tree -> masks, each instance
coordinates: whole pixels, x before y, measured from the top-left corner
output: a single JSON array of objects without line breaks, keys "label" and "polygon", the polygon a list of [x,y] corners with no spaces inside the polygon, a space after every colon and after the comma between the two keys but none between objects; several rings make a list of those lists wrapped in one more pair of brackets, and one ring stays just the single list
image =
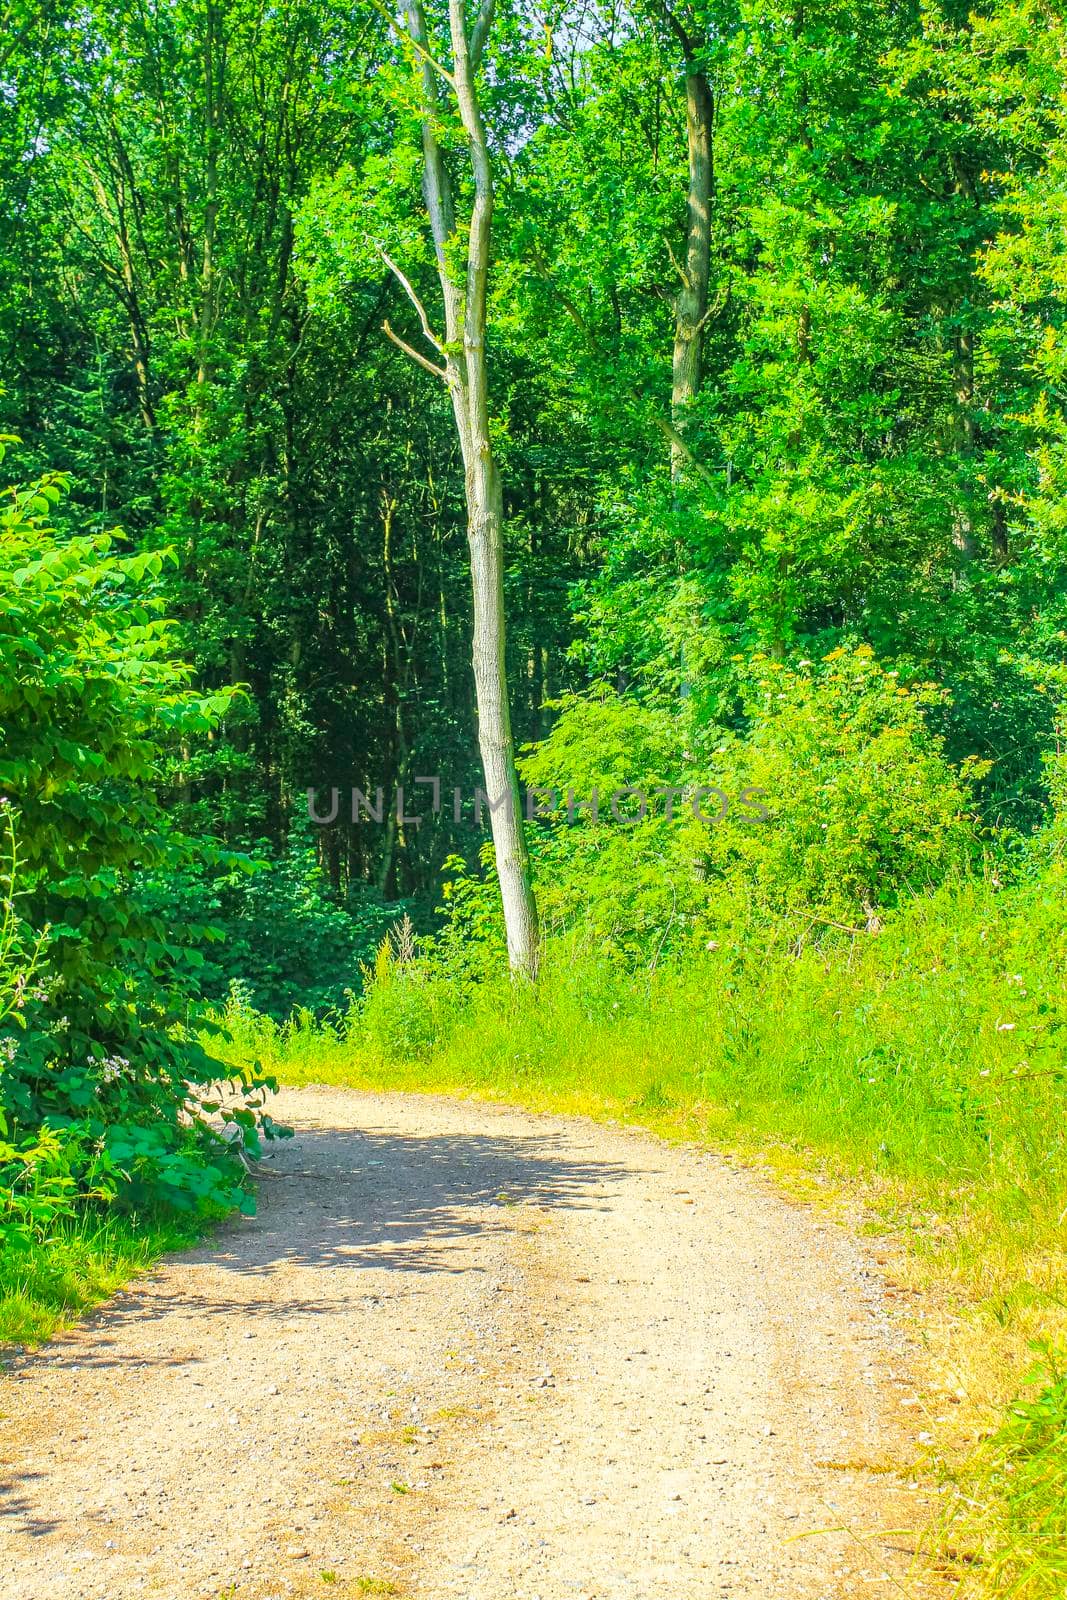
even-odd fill
[{"label": "tree", "polygon": [[[501,475],[491,430],[488,387],[487,314],[494,187],[492,160],[477,85],[478,72],[493,18],[494,0],[483,0],[472,25],[468,25],[462,0],[449,0],[448,29],[453,68],[444,67],[433,52],[423,0],[407,0],[405,42],[411,54],[418,87],[422,142],[423,184],[444,314],[444,339],[434,334],[426,309],[404,271],[383,251],[383,257],[416,307],[423,336],[439,356],[439,364],[422,354],[385,324],[385,331],[414,361],[444,382],[450,395],[464,469],[473,607],[473,655],[480,751],[488,799],[511,971],[535,978],[538,964],[538,922],[516,772],[506,673],[504,593],[504,513]],[[439,133],[444,84],[459,118],[473,182],[462,274],[457,269],[460,239],[455,192]]]},{"label": "tree", "polygon": [[687,414],[702,385],[704,332],[709,313],[714,165],[713,144],[715,105],[713,88],[702,57],[709,41],[701,35],[708,30],[697,16],[677,11],[664,4],[663,16],[683,52],[688,172],[685,261],[676,263],[681,282],[675,301],[675,322],[672,363],[671,421],[674,435],[671,440],[672,477],[676,482],[682,475],[688,454],[684,436]]}]

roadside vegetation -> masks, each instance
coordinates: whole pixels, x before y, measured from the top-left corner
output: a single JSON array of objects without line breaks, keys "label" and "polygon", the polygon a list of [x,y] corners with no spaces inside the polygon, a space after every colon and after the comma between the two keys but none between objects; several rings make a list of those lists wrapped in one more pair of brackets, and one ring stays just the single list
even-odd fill
[{"label": "roadside vegetation", "polygon": [[209,1093],[226,1069],[199,1037],[210,1017],[196,997],[202,930],[190,929],[181,943],[156,903],[154,875],[199,861],[207,872],[223,862],[217,849],[196,843],[173,824],[158,791],[178,741],[212,730],[233,698],[230,692],[205,697],[192,690],[156,587],[169,553],[120,555],[107,534],[60,539],[50,522],[67,484],[55,474],[13,491],[0,515],[0,1133],[0,1336],[34,1340],[112,1288],[156,1251],[192,1234],[189,1226],[254,1204],[238,1154],[274,1131],[260,1110],[267,1085],[250,1072],[234,1071],[226,1110]]},{"label": "roadside vegetation", "polygon": [[[257,1012],[237,986],[225,1014],[233,1060],[288,1082],[467,1093],[635,1124],[765,1162],[794,1190],[879,1235],[891,1280],[914,1291],[928,1353],[925,1415],[916,1419],[932,1442],[917,1454],[946,1475],[946,1518],[935,1544],[968,1591],[1050,1597],[1061,1594],[1067,1451],[1061,1355],[1067,1339],[1067,1072],[1065,1066],[1067,939],[1063,910],[1067,857],[1062,757],[1048,762],[1057,807],[1046,826],[995,860],[967,825],[967,779],[949,771],[920,706],[859,651],[795,673],[768,665],[754,690],[764,707],[752,739],[712,750],[701,774],[729,794],[753,780],[767,782],[768,819],[696,824],[684,806],[625,828],[612,820],[545,823],[533,844],[542,901],[554,919],[539,985],[517,984],[502,972],[502,933],[491,877],[453,866],[438,933],[422,937],[401,921],[382,945],[347,1007],[324,1018],[305,1010],[280,1023]],[[649,785],[664,766],[666,724],[650,717],[638,730],[609,695],[563,710],[553,735],[528,757],[523,776],[549,783],[563,757],[580,784],[610,784],[617,755],[643,747],[650,769],[630,776]]]},{"label": "roadside vegetation", "polygon": [[248,1169],[269,1137],[274,1079],[457,1090],[635,1122],[771,1163],[782,1178],[883,1233],[889,1272],[928,1310],[932,1438],[949,1483],[941,1549],[963,1591],[1062,1600],[1067,1566],[1067,1105],[1067,256],[1067,22],[1049,0],[872,0],[862,15],[836,0],[639,0],[613,5],[302,3],[7,0],[0,84],[0,436],[13,477],[0,501],[0,1337],[34,1342],[165,1249],[256,1203]]}]

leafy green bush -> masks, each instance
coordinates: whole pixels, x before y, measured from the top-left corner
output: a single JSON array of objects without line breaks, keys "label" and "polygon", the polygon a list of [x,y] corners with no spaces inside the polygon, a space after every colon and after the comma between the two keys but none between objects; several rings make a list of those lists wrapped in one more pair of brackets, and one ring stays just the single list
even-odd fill
[{"label": "leafy green bush", "polygon": [[[673,949],[750,939],[759,928],[780,926],[794,936],[809,928],[875,929],[886,910],[964,867],[974,855],[974,830],[968,814],[975,763],[962,772],[950,766],[925,714],[938,698],[930,686],[906,687],[864,648],[835,651],[821,663],[792,669],[758,658],[749,666],[745,731],[730,734],[636,705],[608,691],[566,700],[549,738],[525,753],[520,768],[527,784],[562,796],[532,845],[544,922],[549,933],[579,927],[592,945],[648,963]],[[598,791],[598,815],[565,806],[568,789],[584,802]],[[612,793],[628,788],[640,792],[611,807]]]},{"label": "leafy green bush", "polygon": [[758,660],[749,700],[749,733],[721,745],[712,757],[715,784],[732,796],[752,788],[764,794],[768,818],[757,826],[739,817],[733,806],[710,831],[706,861],[709,883],[738,891],[773,914],[839,921],[848,926],[872,927],[880,913],[964,868],[973,854],[974,836],[968,812],[975,763],[961,773],[949,764],[923,713],[940,699],[933,685],[903,686],[894,672],[883,670],[867,647],[834,651],[816,666],[792,670]]},{"label": "leafy green bush", "polygon": [[706,900],[698,869],[704,826],[693,823],[686,799],[675,797],[670,818],[662,791],[669,786],[694,786],[700,775],[684,747],[684,723],[660,710],[646,707],[601,686],[592,696],[568,696],[558,703],[559,716],[548,738],[523,752],[519,770],[528,789],[556,793],[555,814],[531,839],[542,923],[549,936],[579,927],[586,942],[629,960],[647,961],[666,944],[669,949],[699,924]]},{"label": "leafy green bush", "polygon": [[30,1242],[58,1217],[71,1213],[73,1183],[69,1147],[53,1130],[41,1129],[30,1139],[8,1140],[9,1122],[4,1110],[4,1076],[17,1054],[17,1042],[10,1029],[22,1026],[26,1004],[42,992],[32,987],[40,966],[47,932],[32,937],[17,914],[15,902],[18,856],[10,803],[6,798],[0,801],[0,824],[3,830],[4,854],[0,885],[3,898],[0,913],[0,1237],[8,1246]]},{"label": "leafy green bush", "polygon": [[[196,1211],[251,1205],[236,1153],[210,1123],[217,1104],[203,1097],[223,1069],[202,1044],[197,975],[204,959],[175,926],[155,913],[141,886],[146,874],[184,871],[192,861],[219,858],[210,844],[183,838],[159,799],[172,752],[215,728],[231,703],[232,693],[194,694],[154,587],[168,553],[119,554],[115,536],[58,537],[48,517],[67,485],[55,474],[11,492],[0,521],[0,789],[11,800],[20,847],[19,920],[41,942],[33,984],[18,976],[19,993],[0,1026],[0,1104],[10,1158],[0,1177],[9,1194],[25,1187],[25,1174],[51,1172],[64,1193],[112,1192],[133,1206],[159,1203]],[[244,1072],[234,1086],[243,1092],[223,1115],[255,1149],[262,1082]],[[8,883],[7,901],[15,905],[16,887]],[[12,1182],[12,1163],[23,1171],[19,1182]]]},{"label": "leafy green bush", "polygon": [[334,894],[320,863],[307,821],[293,825],[284,852],[273,849],[266,840],[257,841],[250,854],[231,852],[223,862],[201,862],[180,873],[168,869],[144,884],[144,891],[160,914],[173,925],[202,927],[204,963],[198,974],[201,993],[214,1003],[224,1003],[234,982],[246,987],[255,1009],[280,1021],[300,1007],[322,1017],[345,1005],[348,992],[359,989],[362,964],[371,961],[390,923],[406,911],[405,903],[386,904],[372,889],[360,887],[343,899]]},{"label": "leafy green bush", "polygon": [[558,809],[565,811],[567,791],[572,790],[577,801],[587,802],[597,790],[603,812],[609,812],[611,793],[632,786],[649,791],[678,780],[683,763],[683,729],[678,719],[659,709],[649,707],[601,685],[588,695],[567,694],[553,705],[558,715],[548,738],[526,749],[520,763],[521,775],[528,786],[556,790],[563,802]]}]

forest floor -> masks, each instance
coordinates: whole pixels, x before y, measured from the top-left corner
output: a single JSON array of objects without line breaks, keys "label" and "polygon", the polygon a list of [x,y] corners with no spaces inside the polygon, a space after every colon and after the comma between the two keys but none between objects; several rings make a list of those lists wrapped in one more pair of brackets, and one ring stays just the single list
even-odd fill
[{"label": "forest floor", "polygon": [[229,1223],[208,1243],[174,1256],[74,1329],[12,1362],[0,1384],[0,1595],[6,1600],[111,1600],[387,1594],[430,1600],[800,1600],[932,1593],[912,1552],[931,1506],[909,1477],[924,1448],[913,1400],[906,1325],[888,1305],[868,1247],[813,1210],[781,1198],[764,1179],[718,1156],[602,1125],[435,1097],[310,1088],[282,1091],[273,1113],[298,1131],[264,1161],[258,1217]]}]

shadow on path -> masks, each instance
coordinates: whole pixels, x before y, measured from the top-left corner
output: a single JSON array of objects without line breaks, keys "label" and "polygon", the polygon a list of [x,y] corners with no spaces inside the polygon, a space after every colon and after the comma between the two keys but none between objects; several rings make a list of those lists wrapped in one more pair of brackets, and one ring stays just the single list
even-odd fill
[{"label": "shadow on path", "polygon": [[[381,1273],[421,1274],[483,1272],[463,1243],[515,1227],[515,1206],[529,1202],[547,1210],[566,1208],[604,1209],[614,1188],[634,1171],[616,1163],[582,1159],[561,1139],[548,1135],[410,1134],[365,1130],[308,1128],[268,1150],[259,1186],[257,1217],[228,1222],[202,1244],[173,1258],[178,1266],[236,1275],[233,1294],[220,1293],[219,1278],[201,1293],[197,1275],[183,1283],[151,1281],[129,1288],[29,1361],[51,1367],[103,1368],[124,1365],[135,1387],[138,1371],[161,1367],[188,1368],[206,1356],[202,1333],[189,1326],[188,1316],[292,1321],[350,1314],[354,1300],[390,1299]],[[135,1340],[135,1324],[175,1318],[176,1348],[145,1360],[124,1346]],[[373,1273],[364,1283],[337,1274]],[[420,1290],[406,1280],[405,1295]],[[285,1272],[284,1291],[277,1280]]]}]

